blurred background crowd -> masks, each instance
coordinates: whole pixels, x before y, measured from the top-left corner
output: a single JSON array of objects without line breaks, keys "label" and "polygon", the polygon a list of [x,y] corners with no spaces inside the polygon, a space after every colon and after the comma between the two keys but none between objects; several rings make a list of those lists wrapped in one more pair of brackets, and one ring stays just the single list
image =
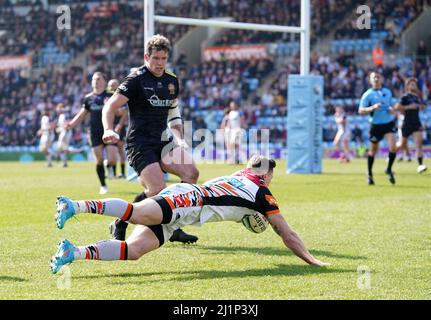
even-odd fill
[{"label": "blurred background crowd", "polygon": [[[142,1],[22,1],[0,0],[0,58],[30,56],[32,60],[30,68],[0,68],[0,146],[37,145],[41,114],[47,111],[55,121],[55,105],[65,103],[70,115],[76,114],[82,106],[82,99],[91,89],[91,76],[96,71],[103,71],[110,78],[124,79],[130,69],[143,64],[144,31]],[[430,37],[420,37],[413,49],[403,44],[404,37],[430,8],[429,1],[410,0],[406,1],[385,0],[381,1],[365,1],[371,9],[371,29],[357,29],[357,5],[354,1],[340,0],[312,0],[311,24],[312,30],[311,74],[323,75],[325,82],[324,141],[330,143],[335,135],[335,123],[332,117],[336,105],[343,106],[351,118],[350,125],[357,133],[352,142],[362,143],[367,138],[367,117],[358,117],[357,112],[359,98],[368,87],[368,72],[377,69],[385,76],[385,86],[391,89],[395,98],[399,100],[404,90],[404,78],[411,76],[417,77],[422,97],[429,104],[431,100],[431,78]],[[173,52],[169,66],[178,76],[181,85],[180,96],[183,118],[192,121],[194,129],[207,128],[213,131],[219,127],[225,110],[231,100],[238,102],[244,115],[248,128],[267,128],[271,130],[271,142],[285,146],[287,134],[286,129],[288,74],[299,74],[299,36],[290,34],[226,29],[217,32],[204,42],[202,49],[238,45],[263,45],[268,53],[263,57],[250,58],[199,60],[190,62],[186,52]],[[285,25],[300,25],[300,0],[220,0],[156,1],[156,14],[196,18],[228,18],[233,21]],[[181,42],[195,27],[156,23],[156,32],[167,36],[174,45]],[[71,30],[58,30],[56,7],[65,4],[71,8]],[[428,107],[421,115],[425,128],[425,144],[431,144],[431,112]],[[77,146],[86,145],[86,125],[74,128],[72,144]],[[384,61],[377,61],[373,55],[376,47],[384,52]]]}]

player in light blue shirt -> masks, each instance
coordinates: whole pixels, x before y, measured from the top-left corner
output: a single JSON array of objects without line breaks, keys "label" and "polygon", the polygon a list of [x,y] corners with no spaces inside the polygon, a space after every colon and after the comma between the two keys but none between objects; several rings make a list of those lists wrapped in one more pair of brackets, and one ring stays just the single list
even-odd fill
[{"label": "player in light blue shirt", "polygon": [[358,113],[361,115],[370,115],[370,130],[369,139],[371,143],[368,154],[368,185],[375,185],[372,170],[375,156],[379,148],[379,143],[384,137],[389,144],[389,159],[387,168],[385,172],[388,176],[389,180],[392,184],[395,184],[395,179],[394,174],[392,171],[392,166],[396,157],[396,139],[395,134],[397,131],[395,121],[395,112],[392,106],[392,94],[390,90],[383,87],[383,77],[377,72],[372,72],[369,77],[371,88],[366,91],[361,98]]}]

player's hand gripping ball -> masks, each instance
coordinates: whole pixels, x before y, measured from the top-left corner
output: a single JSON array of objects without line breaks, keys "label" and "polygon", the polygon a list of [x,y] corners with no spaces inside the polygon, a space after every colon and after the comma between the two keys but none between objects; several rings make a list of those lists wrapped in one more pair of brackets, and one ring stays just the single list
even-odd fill
[{"label": "player's hand gripping ball", "polygon": [[265,216],[258,212],[255,212],[255,213],[251,215],[247,215],[242,218],[242,224],[250,231],[254,233],[261,233],[265,231],[266,230],[269,223]]}]

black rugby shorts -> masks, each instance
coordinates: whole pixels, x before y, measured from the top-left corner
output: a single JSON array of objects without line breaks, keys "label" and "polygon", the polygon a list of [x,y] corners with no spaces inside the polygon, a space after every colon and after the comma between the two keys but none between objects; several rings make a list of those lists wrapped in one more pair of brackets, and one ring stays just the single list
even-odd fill
[{"label": "black rugby shorts", "polygon": [[[130,165],[136,172],[139,175],[145,167],[153,163],[160,162],[163,156],[175,148],[177,145],[171,141],[163,141],[156,143],[126,144],[126,151],[128,159]],[[169,143],[171,147],[165,148]]]},{"label": "black rugby shorts", "polygon": [[397,131],[396,124],[395,126],[395,121],[394,121],[384,124],[372,124],[370,128],[369,137],[369,141],[373,143],[377,143],[382,140],[387,133],[396,133]]},{"label": "black rugby shorts", "polygon": [[406,138],[413,134],[415,132],[424,130],[423,129],[421,123],[414,123],[410,124],[408,123],[404,123],[401,129],[402,133],[402,136]]}]

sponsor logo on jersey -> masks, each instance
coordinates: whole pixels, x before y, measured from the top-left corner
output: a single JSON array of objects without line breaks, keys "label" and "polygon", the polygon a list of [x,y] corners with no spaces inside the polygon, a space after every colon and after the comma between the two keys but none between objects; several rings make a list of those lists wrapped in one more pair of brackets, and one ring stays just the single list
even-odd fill
[{"label": "sponsor logo on jersey", "polygon": [[152,95],[148,100],[152,106],[157,107],[169,107],[172,105],[173,101],[173,100],[168,99],[164,100],[160,99],[159,98],[157,95]]},{"label": "sponsor logo on jersey", "polygon": [[172,194],[172,191],[168,190],[165,191],[161,192],[160,191],[159,195],[168,195]]},{"label": "sponsor logo on jersey", "polygon": [[129,89],[123,84],[122,84],[117,88],[121,91],[125,92]]},{"label": "sponsor logo on jersey", "polygon": [[272,206],[278,206],[276,199],[273,196],[269,195],[265,195],[265,198],[268,203]]},{"label": "sponsor logo on jersey", "polygon": [[175,93],[175,88],[174,84],[170,83],[168,86],[169,91],[170,95],[174,95]]},{"label": "sponsor logo on jersey", "polygon": [[229,183],[230,184],[236,188],[240,188],[245,186],[245,184],[238,180],[234,178],[226,178],[226,179]]},{"label": "sponsor logo on jersey", "polygon": [[99,111],[103,109],[103,105],[104,104],[100,105],[96,103],[91,103],[90,108],[91,111]]}]

